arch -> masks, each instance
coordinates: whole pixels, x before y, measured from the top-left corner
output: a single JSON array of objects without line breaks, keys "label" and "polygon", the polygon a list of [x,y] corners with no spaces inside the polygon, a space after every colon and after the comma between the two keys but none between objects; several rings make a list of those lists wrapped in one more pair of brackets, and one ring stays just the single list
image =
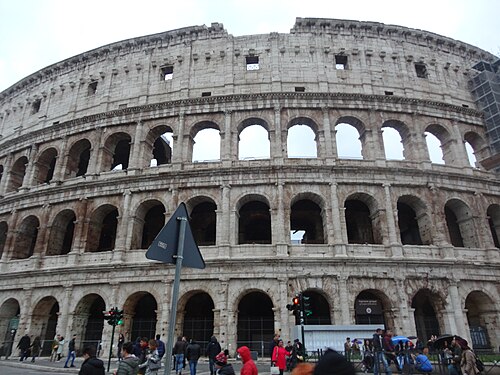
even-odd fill
[{"label": "arch", "polygon": [[4,356],[8,357],[12,354],[14,347],[13,345],[16,340],[16,335],[19,322],[20,313],[21,313],[19,301],[14,298],[9,298],[0,305],[0,339],[3,344],[4,348]]},{"label": "arch", "polygon": [[13,251],[12,259],[26,259],[30,257],[34,254],[40,223],[38,218],[34,215],[30,215],[24,219],[18,227],[16,234]]},{"label": "arch", "polygon": [[9,180],[6,188],[6,192],[12,192],[16,191],[23,185],[23,181],[26,173],[26,167],[28,163],[28,159],[26,156],[22,156],[15,161],[12,166],[11,170],[9,174]]},{"label": "arch", "polygon": [[287,130],[287,154],[288,158],[317,158],[318,154],[318,147],[317,143],[318,139],[318,126],[312,119],[305,117],[298,117],[293,119],[288,123]]},{"label": "arch", "polygon": [[190,224],[194,238],[197,244],[201,246],[210,246],[216,244],[217,205],[211,198],[203,196],[198,196],[188,201],[187,207],[190,209]]},{"label": "arch", "polygon": [[402,138],[398,130],[390,126],[383,126],[381,130],[384,147],[385,156],[386,160],[404,160],[404,150]]},{"label": "arch", "polygon": [[[2,258],[6,242],[8,230],[8,225],[6,221],[1,221],[0,224],[0,259]],[[1,330],[0,332],[0,340],[1,338]]]},{"label": "arch", "polygon": [[[238,304],[237,333],[237,347],[245,345],[252,351],[256,351],[261,355],[267,354],[269,350],[266,346],[273,339],[274,333],[274,317],[273,304],[271,299],[265,292],[253,290],[248,290],[240,299]],[[262,349],[264,346],[264,353]]]},{"label": "arch", "polygon": [[353,244],[378,244],[382,243],[382,235],[379,221],[380,221],[377,202],[373,197],[365,193],[356,193],[349,196],[344,202],[346,226],[347,227],[348,243]]},{"label": "arch", "polygon": [[357,296],[354,303],[355,319],[355,324],[371,324],[380,325],[386,327],[393,327],[393,318],[391,314],[392,309],[392,305],[390,300],[384,292],[376,289],[364,289]]},{"label": "arch", "polygon": [[271,244],[272,240],[271,229],[271,221],[270,208],[264,196],[250,195],[240,200],[238,204],[238,244]]},{"label": "arch", "polygon": [[44,343],[42,350],[41,355],[50,355],[51,349],[51,344],[56,334],[56,329],[60,312],[60,307],[58,302],[54,296],[45,296],[36,303],[32,311],[31,331],[30,333],[40,337]]},{"label": "arch", "polygon": [[487,212],[488,220],[490,231],[493,241],[495,247],[500,248],[500,205],[496,204],[493,204],[488,207]]},{"label": "arch", "polygon": [[158,304],[154,296],[147,292],[137,292],[128,297],[124,305],[125,324],[124,329],[130,331],[132,341],[139,337],[144,337],[151,338],[155,337],[157,321],[157,316]]},{"label": "arch", "polygon": [[[395,133],[391,132],[388,134],[383,134],[384,148],[386,156],[386,159],[402,160],[414,158],[419,154],[413,145],[411,137],[411,133],[408,125],[401,121],[392,119],[385,121],[382,125],[382,131],[391,129],[397,132],[397,138]],[[389,139],[392,134],[395,138]]]},{"label": "arch", "polygon": [[327,299],[323,293],[317,290],[307,289],[302,293],[304,301],[305,307],[305,324],[310,325],[330,325],[332,321],[331,318],[331,313],[332,309]]},{"label": "arch", "polygon": [[67,157],[67,161],[65,175],[66,178],[72,178],[86,175],[88,171],[89,161],[90,163],[91,150],[92,146],[90,141],[84,138],[77,141],[70,147]]},{"label": "arch", "polygon": [[432,244],[432,223],[430,215],[427,212],[427,208],[424,202],[420,198],[410,195],[404,195],[399,198],[397,202],[398,218],[398,225],[400,233],[400,237],[402,245],[428,245]]},{"label": "arch", "polygon": [[353,125],[346,123],[340,123],[335,126],[336,141],[337,149],[337,154],[339,158],[344,159],[363,159],[363,151],[362,144],[360,140],[360,136],[358,130]]},{"label": "arch", "polygon": [[143,249],[147,249],[165,224],[165,217],[166,209],[162,202],[155,199],[151,199],[141,203],[137,210],[134,219],[134,225],[132,241],[132,248],[134,249],[138,248]]},{"label": "arch", "polygon": [[46,255],[64,255],[70,253],[74,237],[74,233],[76,218],[74,211],[70,209],[65,209],[57,214],[50,229],[49,241],[47,245]]},{"label": "arch", "polygon": [[182,331],[187,338],[195,339],[197,343],[205,348],[214,332],[214,310],[215,306],[213,300],[209,294],[203,291],[197,290],[189,292],[189,296],[184,306],[184,315]]},{"label": "arch", "polygon": [[414,317],[417,335],[421,341],[429,340],[432,334],[438,336],[443,333],[441,328],[440,319],[442,319],[441,313],[444,309],[444,303],[442,298],[436,293],[426,288],[424,288],[417,291],[412,300],[411,306],[414,310]]},{"label": "arch", "polygon": [[437,124],[431,124],[427,126],[424,132],[426,139],[427,148],[429,153],[429,157],[432,163],[441,164],[446,164],[450,165],[453,163],[454,159],[451,146],[451,137],[450,133],[446,128],[441,125]]},{"label": "arch", "polygon": [[469,131],[464,134],[464,140],[466,148],[468,159],[471,166],[475,168],[479,168],[479,164],[477,161],[488,157],[487,150],[487,145],[484,139],[480,135],[475,132]]},{"label": "arch", "polygon": [[55,170],[55,167],[58,155],[58,151],[52,147],[41,152],[36,162],[35,184],[40,184],[49,183],[53,178]]},{"label": "arch", "polygon": [[238,127],[238,160],[247,159],[270,159],[269,125],[264,120],[257,118],[248,118],[240,123]]},{"label": "arch", "polygon": [[[300,194],[292,199],[290,213],[290,228],[293,241],[301,241],[298,243],[309,244],[322,244],[326,243],[324,222],[326,222],[324,215],[324,203],[321,197],[310,194]],[[299,240],[297,236],[297,232],[302,236]]]},{"label": "arch", "polygon": [[148,133],[145,139],[144,148],[144,154],[147,158],[144,161],[144,166],[149,166],[153,167],[167,164],[171,164],[172,160],[173,146],[173,131],[171,127],[166,125],[160,125],[152,128]]},{"label": "arch", "polygon": [[98,345],[102,339],[102,334],[104,327],[104,315],[103,313],[106,309],[106,305],[104,299],[99,294],[91,293],[84,296],[77,304],[73,316],[72,332],[76,333],[81,338],[80,347],[91,346],[98,347]]},{"label": "arch", "polygon": [[190,139],[191,140],[190,149],[192,149],[192,162],[201,161],[220,161],[220,153],[221,143],[220,130],[217,124],[207,121],[195,125],[191,130],[192,133]]},{"label": "arch", "polygon": [[126,170],[128,167],[132,140],[130,134],[123,132],[118,132],[109,136],[105,141],[102,154],[102,164],[101,171],[116,170]]},{"label": "arch", "polygon": [[90,216],[86,250],[88,252],[97,252],[114,250],[115,244],[118,220],[118,210],[114,205],[105,204],[96,209]]},{"label": "arch", "polygon": [[475,233],[473,216],[469,207],[462,201],[458,199],[451,199],[446,202],[444,209],[447,228],[450,241],[451,244],[456,247],[478,247],[477,241],[477,237]]}]

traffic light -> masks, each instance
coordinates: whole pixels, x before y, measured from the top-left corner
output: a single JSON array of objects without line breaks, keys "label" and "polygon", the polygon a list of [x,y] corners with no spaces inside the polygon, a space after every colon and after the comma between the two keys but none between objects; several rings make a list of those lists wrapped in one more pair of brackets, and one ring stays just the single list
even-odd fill
[{"label": "traffic light", "polygon": [[116,306],[108,311],[103,311],[104,316],[104,320],[105,320],[109,323],[107,324],[114,326],[123,324],[123,310],[119,310]]},{"label": "traffic light", "polygon": [[286,305],[287,309],[291,311],[295,317],[295,324],[298,325],[300,324],[300,319],[301,311],[300,307],[301,303],[301,299],[300,295],[296,295],[296,296],[292,298],[292,303]]},{"label": "traffic light", "polygon": [[310,301],[310,297],[307,296],[303,294],[301,294],[302,298],[302,302],[301,306],[305,316],[308,317],[312,315],[313,314]]},{"label": "traffic light", "polygon": [[123,310],[121,310],[117,308],[114,309],[116,309],[115,313],[116,325],[123,325]]}]

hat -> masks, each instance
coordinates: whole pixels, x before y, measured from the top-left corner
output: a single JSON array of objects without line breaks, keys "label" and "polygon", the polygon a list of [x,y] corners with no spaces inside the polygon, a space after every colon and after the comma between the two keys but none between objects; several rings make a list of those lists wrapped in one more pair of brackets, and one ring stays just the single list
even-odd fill
[{"label": "hat", "polygon": [[220,366],[223,366],[227,364],[227,356],[223,353],[225,352],[220,352],[215,358],[215,363]]},{"label": "hat", "polygon": [[355,371],[354,367],[344,356],[333,350],[328,349],[321,358],[316,365],[314,369],[314,375],[355,375]]}]

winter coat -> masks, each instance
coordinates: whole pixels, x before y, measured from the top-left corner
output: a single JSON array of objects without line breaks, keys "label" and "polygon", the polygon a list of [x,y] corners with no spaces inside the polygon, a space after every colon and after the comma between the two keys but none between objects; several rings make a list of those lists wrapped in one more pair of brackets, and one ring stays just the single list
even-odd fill
[{"label": "winter coat", "polygon": [[480,372],[479,371],[476,366],[476,358],[474,353],[469,349],[467,349],[463,351],[462,355],[461,366],[461,370],[463,375],[476,375]]},{"label": "winter coat", "polygon": [[185,354],[186,350],[186,342],[182,340],[178,340],[174,345],[172,354],[174,355],[179,354]]},{"label": "winter coat", "polygon": [[433,367],[427,356],[423,354],[420,354],[416,356],[415,361],[415,367],[418,371],[427,373],[428,371],[429,373],[433,371]]},{"label": "winter coat", "polygon": [[244,346],[238,348],[237,351],[241,358],[243,362],[243,365],[240,371],[240,375],[258,375],[258,371],[256,366],[253,360],[252,360],[250,351],[248,347]]},{"label": "winter coat", "polygon": [[63,353],[63,349],[65,342],[64,338],[61,338],[61,340],[59,340],[58,348],[57,349],[57,354],[61,354]]},{"label": "winter coat", "polygon": [[279,346],[275,346],[272,357],[272,361],[276,363],[276,366],[281,370],[286,370],[287,366],[286,365],[286,356],[288,356],[292,354],[289,352],[284,348]]},{"label": "winter coat", "polygon": [[146,362],[143,362],[145,363],[139,365],[139,368],[144,368],[146,369],[145,374],[147,375],[151,374],[153,375],[158,374],[158,370],[160,369],[161,365],[161,360],[160,358],[157,350],[155,350],[151,353],[147,354],[146,358]]},{"label": "winter coat", "polygon": [[193,340],[187,347],[186,350],[186,356],[189,361],[198,361],[201,355],[201,349],[200,345]]},{"label": "winter coat", "polygon": [[105,375],[105,370],[103,361],[95,357],[88,357],[82,364],[79,373],[79,375]]},{"label": "winter coat", "polygon": [[27,335],[23,335],[25,336],[22,336],[17,346],[21,351],[25,351],[26,350],[30,347],[31,343],[31,340],[29,336]]},{"label": "winter coat", "polygon": [[226,364],[220,368],[217,373],[219,375],[235,375],[234,369],[232,365],[230,364]]},{"label": "winter coat", "polygon": [[132,355],[130,355],[126,357],[121,361],[120,361],[116,374],[117,375],[135,375],[138,373],[139,365],[139,360],[136,356]]},{"label": "winter coat", "polygon": [[220,345],[217,340],[215,336],[212,336],[208,345],[207,346],[206,350],[206,354],[209,359],[215,359],[216,356],[222,351]]}]

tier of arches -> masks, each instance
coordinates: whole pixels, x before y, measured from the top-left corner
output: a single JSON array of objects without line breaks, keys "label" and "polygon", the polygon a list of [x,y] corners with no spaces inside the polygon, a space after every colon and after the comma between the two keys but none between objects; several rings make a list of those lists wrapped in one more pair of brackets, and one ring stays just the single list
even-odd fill
[{"label": "tier of arches", "polygon": [[[227,314],[224,308],[219,309],[218,300],[214,300],[209,292],[199,289],[195,289],[180,297],[176,327],[177,332],[206,345],[213,334],[222,334],[220,338],[222,346],[227,348],[229,344],[246,345],[261,352],[277,331],[289,323],[279,322],[283,317],[272,296],[262,290],[254,289],[244,290],[228,303],[228,312],[235,312],[229,323],[235,323],[234,337],[226,337],[232,331],[227,327],[221,327],[225,322],[221,317]],[[96,293],[89,293],[72,302],[49,295],[39,298],[28,311],[21,311],[22,304],[15,298],[9,298],[0,305],[0,333],[7,343],[12,336],[12,325],[19,325],[19,319],[25,323],[23,329],[32,336],[40,336],[45,343],[44,350],[50,352],[50,345],[56,333],[68,337],[76,333],[81,346],[108,340],[103,313],[113,307],[106,300],[107,296]],[[117,328],[131,340],[140,337],[153,337],[158,333],[165,333],[165,327],[161,327],[162,305],[153,294],[146,291],[138,291],[129,295],[117,305],[124,307],[124,325]],[[409,300],[413,316],[413,327],[405,327],[406,331],[399,334],[415,332],[420,339],[427,340],[431,336],[445,333],[448,325],[445,321],[446,301],[441,293],[425,288],[417,290]],[[399,303],[392,300],[384,291],[376,289],[365,289],[358,293],[349,309],[352,313],[350,324],[373,324],[391,328],[395,327],[395,307]],[[468,326],[472,333],[482,329],[483,336],[471,335],[474,347],[485,349],[495,343],[495,330],[491,323],[494,318],[491,309],[494,304],[492,298],[485,291],[473,290],[465,297],[464,304]],[[306,318],[306,325],[327,325],[336,324],[334,314],[336,301],[323,290],[309,289],[302,293],[309,298],[312,314]],[[64,304],[70,305],[63,309]]]},{"label": "tier of arches", "polygon": [[[441,163],[453,166],[468,166],[479,167],[475,160],[482,160],[489,156],[487,144],[475,127],[454,123],[435,123],[432,118],[421,119],[429,123],[424,126],[398,120],[387,120],[378,125],[370,123],[370,119],[348,115],[342,115],[332,119],[335,128],[331,131],[327,112],[320,117],[317,112],[308,117],[284,112],[280,117],[285,117],[284,130],[279,130],[282,119],[276,115],[274,120],[271,112],[262,117],[247,117],[227,115],[214,115],[218,120],[191,120],[187,123],[188,116],[169,119],[164,121],[145,121],[130,125],[120,125],[67,137],[62,141],[41,143],[22,151],[13,152],[0,159],[0,194],[12,193],[20,189],[113,170],[144,169],[174,163],[186,163],[201,161],[217,161],[234,159],[235,154],[239,159],[286,158],[312,158],[383,159]],[[186,128],[183,133],[178,133],[177,128]],[[234,131],[230,123],[235,120]]]},{"label": "tier of arches", "polygon": [[[277,213],[268,196],[256,193],[243,195],[236,201],[234,219],[236,224],[234,239],[224,238],[218,233],[230,231],[219,227],[224,224],[224,213],[219,210],[221,203],[206,195],[193,197],[186,202],[190,216],[190,227],[199,246],[220,245],[229,241],[231,245],[252,244],[271,244],[280,242],[277,236],[278,228],[284,228],[290,233],[285,242],[292,244],[328,244],[340,241],[350,244],[387,244],[394,241],[402,245],[442,245],[443,240],[455,247],[478,248],[492,246],[500,248],[500,204],[490,204],[485,213],[475,213],[469,204],[458,198],[449,198],[439,210],[432,209],[417,195],[401,195],[396,199],[394,223],[390,223],[384,211],[392,212],[373,195],[365,192],[352,193],[346,196],[338,215],[343,214],[335,228],[331,228],[332,216],[327,199],[318,194],[305,192],[291,196],[287,208],[281,207],[282,212]],[[117,248],[117,237],[127,238],[124,244],[120,245],[122,249],[147,249],[164,225],[170,208],[169,202],[159,199],[150,198],[142,200],[125,212],[123,207],[111,203],[93,204],[72,202],[59,211],[56,206],[47,214],[38,212],[14,215],[7,220],[0,220],[0,260],[26,259],[37,253],[47,256],[66,255],[72,251],[83,252],[97,252],[110,251]],[[486,217],[489,230],[483,232],[478,217]],[[399,238],[390,239],[392,232],[399,233]],[[341,232],[332,234],[339,225]],[[436,227],[445,230],[444,236]],[[481,238],[482,234],[487,234],[487,240]],[[276,222],[281,217],[285,222]],[[122,220],[126,221],[125,225],[120,225]],[[87,210],[81,207],[87,204]]]}]

